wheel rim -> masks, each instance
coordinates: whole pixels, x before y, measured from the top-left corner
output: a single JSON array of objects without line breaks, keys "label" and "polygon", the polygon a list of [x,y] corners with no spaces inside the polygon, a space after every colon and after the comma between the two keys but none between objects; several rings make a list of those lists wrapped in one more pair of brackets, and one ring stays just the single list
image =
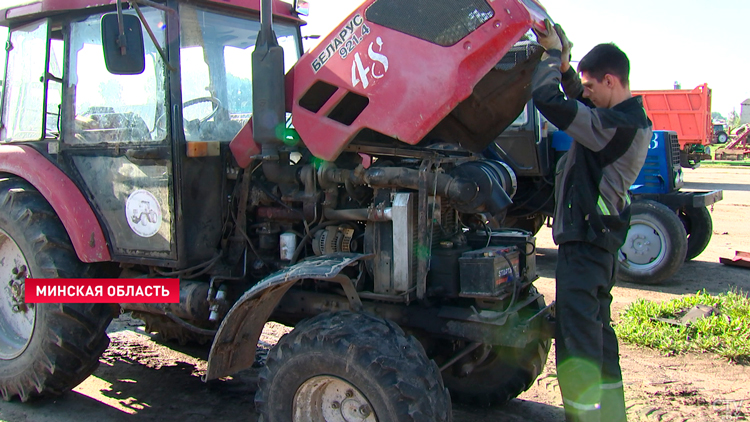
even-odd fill
[{"label": "wheel rim", "polygon": [[621,250],[626,255],[628,263],[632,270],[643,271],[656,267],[665,259],[665,251],[667,250],[666,237],[662,228],[652,222],[633,218],[627,236],[626,240]]},{"label": "wheel rim", "polygon": [[23,300],[23,291],[25,278],[31,276],[27,263],[19,247],[4,231],[0,229],[0,284],[3,294],[0,300],[0,359],[7,360],[19,356],[26,348],[31,338],[34,326],[36,310],[33,304],[26,305]]},{"label": "wheel rim", "polygon": [[370,403],[360,391],[352,385],[338,377],[330,376],[319,376],[308,379],[300,386],[295,395],[293,409],[293,421],[298,422],[315,422],[319,421],[334,422],[378,422],[377,418]]}]

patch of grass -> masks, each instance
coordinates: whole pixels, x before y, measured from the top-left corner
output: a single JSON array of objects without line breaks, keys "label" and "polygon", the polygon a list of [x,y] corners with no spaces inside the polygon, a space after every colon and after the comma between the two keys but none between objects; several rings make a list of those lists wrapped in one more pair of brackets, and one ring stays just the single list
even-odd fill
[{"label": "patch of grass", "polygon": [[[721,294],[717,296],[701,291],[696,294],[660,303],[639,299],[627,307],[621,314],[621,320],[614,328],[619,338],[626,342],[656,349],[667,355],[673,355],[688,351],[711,352],[738,363],[750,363],[750,298],[744,293],[735,291]],[[677,318],[698,303],[718,308],[718,314],[702,318],[687,326],[674,325],[653,319],[658,318]]]},{"label": "patch of grass", "polygon": [[701,166],[710,167],[745,167],[750,166],[750,160],[739,161],[721,160],[715,160],[711,161],[700,161]]}]

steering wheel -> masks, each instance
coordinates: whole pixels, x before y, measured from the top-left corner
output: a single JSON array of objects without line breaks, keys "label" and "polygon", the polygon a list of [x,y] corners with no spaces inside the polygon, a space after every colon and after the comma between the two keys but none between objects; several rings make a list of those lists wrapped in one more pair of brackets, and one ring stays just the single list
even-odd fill
[{"label": "steering wheel", "polygon": [[183,103],[183,116],[184,114],[184,109],[191,106],[205,102],[211,102],[213,106],[212,111],[207,115],[199,120],[201,124],[207,121],[215,115],[218,111],[222,105],[219,99],[210,95],[205,97],[201,97],[195,98]]},{"label": "steering wheel", "polygon": [[[190,121],[184,118],[184,111],[187,107],[206,102],[213,103],[212,111],[202,118],[198,119],[198,127],[210,119],[218,112],[222,105],[218,98],[211,96],[207,96],[203,97],[200,97],[189,100],[183,103],[183,119],[186,123]],[[163,113],[156,121],[154,128],[162,131],[166,131],[166,113]],[[187,124],[183,126],[187,129]]]}]

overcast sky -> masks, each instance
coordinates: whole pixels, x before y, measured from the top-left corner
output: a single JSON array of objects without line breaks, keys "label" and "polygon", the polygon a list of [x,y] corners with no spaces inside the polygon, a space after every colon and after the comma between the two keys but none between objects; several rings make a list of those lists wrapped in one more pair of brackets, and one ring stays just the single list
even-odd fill
[{"label": "overcast sky", "polygon": [[[712,90],[713,110],[726,115],[734,108],[739,112],[741,103],[750,96],[750,0],[540,0],[554,20],[563,26],[570,39],[574,42],[573,59],[578,60],[597,43],[614,42],[627,53],[631,61],[631,89],[672,89],[676,80],[686,90],[707,83]],[[357,0],[310,0],[307,34],[326,34],[362,2]]]}]

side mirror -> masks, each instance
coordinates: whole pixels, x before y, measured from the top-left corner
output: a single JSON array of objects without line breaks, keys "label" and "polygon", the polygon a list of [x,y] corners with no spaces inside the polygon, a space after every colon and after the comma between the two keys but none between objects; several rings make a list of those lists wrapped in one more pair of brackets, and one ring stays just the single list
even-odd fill
[{"label": "side mirror", "polygon": [[111,74],[127,75],[140,74],[145,70],[145,55],[142,28],[139,18],[133,15],[122,14],[122,33],[118,19],[118,13],[108,13],[101,18],[101,29],[102,43],[106,67]]}]

